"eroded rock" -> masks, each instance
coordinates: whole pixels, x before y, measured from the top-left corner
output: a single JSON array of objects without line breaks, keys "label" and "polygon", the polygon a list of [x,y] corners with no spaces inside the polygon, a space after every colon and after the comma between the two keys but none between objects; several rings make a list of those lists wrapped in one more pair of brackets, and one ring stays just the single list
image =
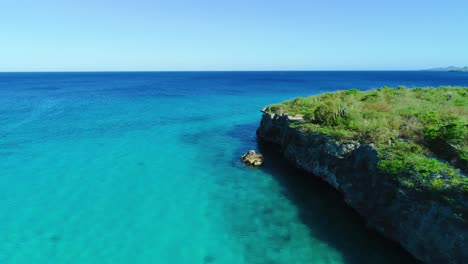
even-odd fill
[{"label": "eroded rock", "polygon": [[245,164],[253,166],[259,166],[263,164],[263,155],[259,153],[257,153],[253,150],[250,150],[250,151],[242,156],[241,159]]},{"label": "eroded rock", "polygon": [[[430,195],[423,195],[419,192],[402,185],[392,177],[379,170],[377,166],[379,159],[377,149],[371,144],[348,141],[341,141],[320,133],[303,131],[298,127],[289,126],[293,121],[286,116],[266,113],[262,117],[261,124],[257,131],[257,136],[260,141],[273,143],[279,146],[283,156],[295,166],[308,172],[312,175],[319,177],[331,185],[343,194],[345,202],[363,216],[368,226],[390,239],[396,241],[416,258],[424,262],[437,264],[442,263],[452,264],[465,263],[468,258],[468,230],[466,222],[458,219],[453,208],[447,203]],[[467,208],[467,201],[461,201],[459,206]]]}]

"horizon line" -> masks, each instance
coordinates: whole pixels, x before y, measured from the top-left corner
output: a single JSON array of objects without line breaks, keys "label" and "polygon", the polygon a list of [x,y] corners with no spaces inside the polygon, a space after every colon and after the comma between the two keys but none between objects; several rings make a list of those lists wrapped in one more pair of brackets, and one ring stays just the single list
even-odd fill
[{"label": "horizon line", "polygon": [[170,73],[193,72],[364,72],[368,72],[372,71],[375,72],[392,71],[396,72],[401,71],[435,71],[428,69],[381,69],[377,70],[367,69],[359,69],[355,70],[345,69],[338,70],[69,70],[59,71],[55,70],[25,71],[0,71],[0,73],[140,73],[145,72],[149,73],[164,72]]}]

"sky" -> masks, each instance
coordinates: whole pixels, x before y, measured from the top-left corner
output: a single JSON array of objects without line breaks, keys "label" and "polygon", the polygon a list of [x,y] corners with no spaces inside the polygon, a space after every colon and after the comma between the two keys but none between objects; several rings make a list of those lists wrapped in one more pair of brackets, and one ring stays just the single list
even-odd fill
[{"label": "sky", "polygon": [[169,0],[165,1],[149,0],[82,0],[78,1],[56,0],[0,0],[0,71],[150,71],[255,70],[415,70],[453,65],[458,66],[468,65],[468,0],[454,0],[436,1],[404,0],[383,1],[379,0],[287,0],[279,1],[271,0],[191,1]]}]

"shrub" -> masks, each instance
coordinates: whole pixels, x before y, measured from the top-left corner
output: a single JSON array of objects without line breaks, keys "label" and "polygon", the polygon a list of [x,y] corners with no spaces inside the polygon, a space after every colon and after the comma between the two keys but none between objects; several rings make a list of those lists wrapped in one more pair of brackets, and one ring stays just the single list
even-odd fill
[{"label": "shrub", "polygon": [[353,89],[303,98],[299,98],[269,107],[271,111],[285,112],[293,115],[300,114],[304,115],[304,122],[295,125],[307,130],[331,136],[339,140],[354,140],[362,142],[373,143],[379,151],[380,162],[378,166],[381,170],[398,179],[403,185],[434,190],[444,190],[452,188],[459,190],[468,190],[467,181],[457,170],[467,173],[468,167],[468,88],[459,87],[421,88],[408,89],[400,85],[397,89],[386,87],[365,92]]}]

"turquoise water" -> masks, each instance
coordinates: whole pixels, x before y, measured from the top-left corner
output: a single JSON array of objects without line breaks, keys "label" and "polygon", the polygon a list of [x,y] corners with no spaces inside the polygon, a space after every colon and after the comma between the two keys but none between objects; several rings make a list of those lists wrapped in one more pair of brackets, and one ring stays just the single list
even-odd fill
[{"label": "turquoise water", "polygon": [[414,261],[401,249],[368,230],[360,218],[342,203],[340,196],[325,184],[289,167],[272,148],[262,169],[247,168],[239,162],[240,154],[252,148],[258,148],[254,135],[261,116],[259,109],[265,105],[297,96],[354,87],[365,89],[386,85],[468,85],[468,75],[455,73],[401,72],[303,72],[221,73],[0,73],[0,263],[389,263]]}]

